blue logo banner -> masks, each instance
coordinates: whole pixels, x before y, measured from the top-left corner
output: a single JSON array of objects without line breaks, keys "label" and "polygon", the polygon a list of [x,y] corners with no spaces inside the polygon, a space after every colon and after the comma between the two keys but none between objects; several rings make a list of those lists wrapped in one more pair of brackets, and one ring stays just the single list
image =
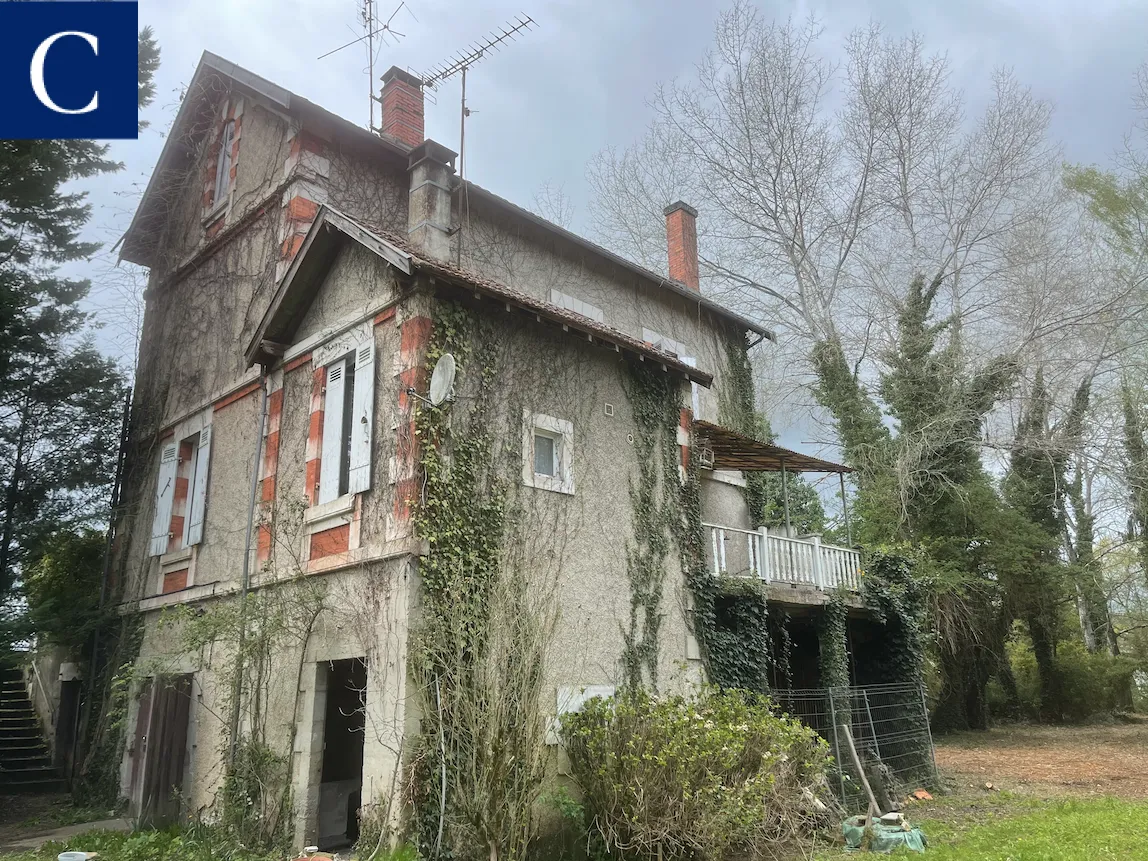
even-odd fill
[{"label": "blue logo banner", "polygon": [[138,138],[138,2],[77,2],[62,0],[55,2],[0,2],[0,81],[4,87],[3,109],[0,114],[0,139],[63,139],[72,138],[113,139]]}]

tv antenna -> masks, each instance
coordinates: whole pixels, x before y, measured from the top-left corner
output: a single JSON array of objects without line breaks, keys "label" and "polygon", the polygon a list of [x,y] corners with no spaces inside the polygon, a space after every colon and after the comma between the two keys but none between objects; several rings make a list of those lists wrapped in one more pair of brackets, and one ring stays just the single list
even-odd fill
[{"label": "tv antenna", "polygon": [[373,71],[377,55],[375,47],[375,38],[380,36],[380,41],[384,41],[388,33],[397,40],[406,35],[393,29],[392,23],[397,14],[405,7],[405,2],[400,2],[385,22],[379,26],[379,19],[376,14],[377,0],[361,0],[359,16],[364,29],[364,35],[357,38],[321,55],[316,59],[321,60],[351,46],[365,41],[367,49],[367,66],[369,105],[369,128],[375,130],[374,115],[376,99],[373,90],[375,77]]},{"label": "tv antenna", "polygon": [[461,104],[459,165],[458,172],[460,179],[463,175],[465,147],[465,121],[471,112],[466,103],[466,77],[468,68],[486,57],[488,53],[500,51],[505,44],[515,40],[519,35],[537,25],[530,16],[521,14],[489,34],[485,40],[471,45],[466,49],[434,67],[421,76],[425,87],[437,89],[438,85],[457,74],[461,74]]}]

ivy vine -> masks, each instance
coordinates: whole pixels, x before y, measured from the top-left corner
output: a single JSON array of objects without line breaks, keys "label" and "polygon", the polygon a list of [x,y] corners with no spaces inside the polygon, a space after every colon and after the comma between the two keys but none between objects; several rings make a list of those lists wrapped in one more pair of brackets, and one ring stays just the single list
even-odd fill
[{"label": "ivy vine", "polygon": [[642,365],[633,365],[628,379],[627,394],[636,424],[634,445],[638,464],[638,478],[631,482],[630,493],[634,519],[633,536],[626,550],[626,570],[630,591],[630,609],[627,627],[623,629],[622,669],[626,686],[632,689],[643,687],[645,682],[656,691],[665,565],[680,525],[679,470],[677,435],[680,412],[680,394],[672,378]]},{"label": "ivy vine", "polygon": [[829,594],[829,599],[818,621],[819,665],[822,686],[831,688],[849,686],[849,670],[847,636],[847,622],[848,610],[844,593],[839,590]]},{"label": "ivy vine", "polygon": [[874,550],[867,553],[861,593],[864,603],[885,630],[880,655],[881,663],[893,677],[921,685],[923,683],[927,642],[926,614],[927,610],[927,583],[915,575],[912,557],[892,551]]}]

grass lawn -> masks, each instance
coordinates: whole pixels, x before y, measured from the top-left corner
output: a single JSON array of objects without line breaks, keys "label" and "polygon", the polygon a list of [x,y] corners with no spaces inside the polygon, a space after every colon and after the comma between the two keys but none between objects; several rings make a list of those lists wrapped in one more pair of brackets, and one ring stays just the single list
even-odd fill
[{"label": "grass lawn", "polygon": [[957,859],[964,861],[1104,861],[1108,859],[1148,859],[1148,802],[1124,800],[1113,797],[1083,799],[1026,800],[1019,804],[1010,804],[1007,798],[1001,804],[985,805],[974,817],[952,805],[940,805],[914,818],[929,838],[929,857],[938,861]]},{"label": "grass lawn", "polygon": [[[1094,861],[1148,859],[1148,721],[1127,725],[1084,727],[1007,727],[983,733],[967,733],[938,739],[937,760],[953,789],[953,794],[906,807],[907,818],[925,832],[930,846],[924,858],[943,861]],[[817,859],[861,858],[865,856],[826,849]],[[988,791],[986,781],[1006,791]]]}]

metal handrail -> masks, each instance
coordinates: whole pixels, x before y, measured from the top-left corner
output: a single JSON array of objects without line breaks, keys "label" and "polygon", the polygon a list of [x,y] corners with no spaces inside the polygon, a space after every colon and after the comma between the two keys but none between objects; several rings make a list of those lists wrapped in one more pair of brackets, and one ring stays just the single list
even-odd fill
[{"label": "metal handrail", "polygon": [[842,585],[853,591],[858,590],[861,561],[860,551],[854,548],[822,543],[819,535],[803,538],[774,534],[765,529],[753,530],[703,521],[702,526],[709,530],[714,573],[727,573],[727,543],[733,535],[746,537],[745,561],[748,566],[738,576],[757,577],[766,581],[805,583],[819,589],[832,588]]}]

